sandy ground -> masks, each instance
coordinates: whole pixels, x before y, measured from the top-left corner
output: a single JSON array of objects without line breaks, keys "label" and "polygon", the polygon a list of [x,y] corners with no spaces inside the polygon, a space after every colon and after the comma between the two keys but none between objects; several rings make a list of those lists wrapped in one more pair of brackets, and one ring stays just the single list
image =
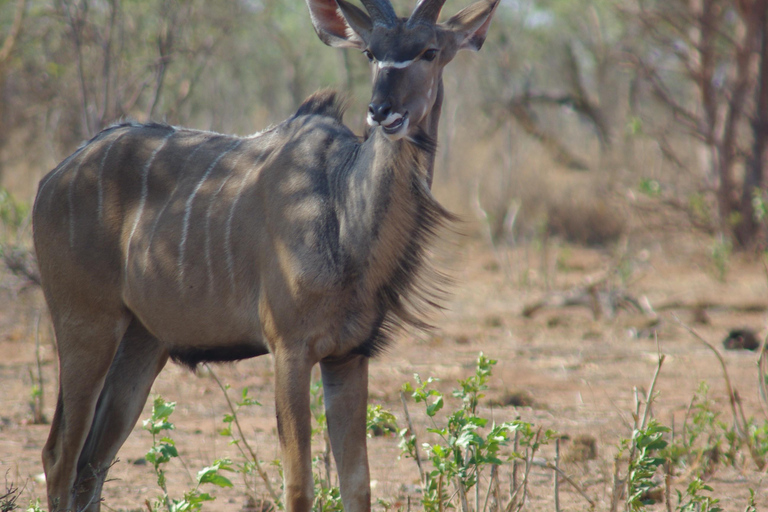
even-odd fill
[{"label": "sandy ground", "polygon": [[[690,309],[680,307],[662,310],[656,338],[642,335],[649,318],[637,312],[619,311],[615,316],[596,319],[587,307],[543,308],[529,319],[520,314],[525,306],[545,296],[547,290],[565,290],[604,274],[615,262],[610,252],[552,245],[544,273],[539,252],[526,248],[493,252],[481,240],[464,239],[445,262],[457,282],[445,312],[437,317],[435,333],[403,336],[391,351],[371,362],[370,401],[393,411],[404,426],[399,390],[415,374],[438,377],[449,408],[458,406],[449,396],[458,379],[471,375],[479,351],[498,361],[481,412],[498,423],[518,418],[569,437],[590,436],[596,441],[597,458],[562,463],[563,470],[597,503],[596,510],[610,509],[614,459],[621,439],[631,436],[636,389],[647,393],[661,351],[666,358],[656,386],[658,397],[652,413],[662,422],[681,430],[688,406],[701,381],[707,382],[723,423],[732,424],[722,371],[713,353],[672,318],[673,313],[718,347],[730,328],[749,327],[765,337],[766,312],[739,310],[750,303],[768,305],[768,282],[760,262],[734,256],[725,283],[716,280],[706,249],[694,241],[669,251],[655,245],[632,253],[631,276],[624,291],[656,308],[676,302],[679,307],[707,301],[715,306],[706,310],[708,323],[697,323]],[[0,295],[0,471],[24,490],[19,503],[25,507],[31,498],[45,500],[40,454],[49,426],[32,424],[29,403],[35,371],[35,344],[41,300],[37,289],[20,290],[16,281],[6,275]],[[177,496],[191,485],[189,477],[218,457],[240,458],[235,449],[219,433],[227,406],[215,381],[206,370],[194,374],[170,364],[156,381],[151,395],[177,402],[174,437],[185,465],[173,460],[168,471],[171,494]],[[261,358],[215,367],[215,373],[237,393],[244,387],[264,405],[246,410],[241,417],[246,434],[264,461],[278,459],[270,357]],[[141,463],[152,439],[139,422],[120,452],[104,490],[104,505],[111,510],[142,510],[159,492],[150,466]],[[417,504],[418,471],[412,459],[399,458],[398,438],[383,436],[369,440],[374,501],[380,499],[405,508],[409,496]],[[751,488],[757,491],[758,510],[768,510],[768,479],[743,452],[734,465],[718,464],[707,478],[725,510],[743,511]],[[721,351],[734,386],[742,398],[745,415],[765,423],[757,389],[756,355],[749,351]],[[44,320],[39,329],[45,416],[52,417],[56,390],[56,362]],[[539,464],[532,468],[526,510],[554,510],[553,472]],[[234,474],[235,488],[214,491],[218,499],[205,507],[209,510],[239,510],[246,504],[244,483]],[[561,482],[560,501],[562,510],[589,510],[589,504],[566,483]],[[420,441],[429,441],[426,418],[418,404],[409,404]],[[522,407],[498,405],[507,395],[525,391],[533,402]],[[542,447],[537,462],[553,461],[554,446]],[[688,475],[684,468],[674,481],[679,489]],[[562,450],[567,455],[574,442],[565,440]],[[509,473],[503,471],[502,483],[509,486]],[[278,474],[272,466],[269,470],[277,486]],[[151,414],[147,403],[142,419]]]}]

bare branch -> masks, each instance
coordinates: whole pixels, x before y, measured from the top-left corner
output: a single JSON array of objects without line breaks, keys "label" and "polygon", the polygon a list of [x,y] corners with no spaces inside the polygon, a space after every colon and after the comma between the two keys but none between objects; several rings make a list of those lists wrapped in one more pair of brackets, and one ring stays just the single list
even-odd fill
[{"label": "bare branch", "polygon": [[646,79],[652,87],[655,96],[663,103],[672,110],[675,118],[689,127],[694,130],[699,130],[702,125],[702,120],[699,116],[685,108],[675,99],[667,88],[663,80],[659,75],[657,70],[638,56],[629,54],[629,59]]},{"label": "bare branch", "polygon": [[89,2],[85,0],[79,5],[71,0],[61,0],[61,9],[67,21],[74,46],[81,96],[82,110],[81,114],[82,126],[85,135],[90,136],[92,131],[89,109],[89,96],[85,74],[85,66],[83,56],[83,30],[86,22]]},{"label": "bare branch", "polygon": [[408,409],[407,405],[407,401],[405,395],[403,391],[401,391],[400,396],[409,430],[414,437],[415,455],[417,465],[419,471],[420,481],[423,488],[426,482],[423,469],[421,464],[420,455],[418,444],[415,437],[415,432]]},{"label": "bare branch", "polygon": [[98,129],[102,128],[107,120],[110,116],[110,105],[112,85],[111,67],[112,63],[112,48],[118,11],[120,4],[118,0],[110,0],[109,4],[110,8],[110,16],[103,48],[102,85],[102,103],[98,118]]},{"label": "bare branch", "polygon": [[526,133],[540,142],[545,149],[551,154],[555,161],[573,170],[588,170],[589,166],[579,158],[572,154],[568,148],[556,138],[541,127],[525,102],[514,99],[507,106],[508,110]]}]

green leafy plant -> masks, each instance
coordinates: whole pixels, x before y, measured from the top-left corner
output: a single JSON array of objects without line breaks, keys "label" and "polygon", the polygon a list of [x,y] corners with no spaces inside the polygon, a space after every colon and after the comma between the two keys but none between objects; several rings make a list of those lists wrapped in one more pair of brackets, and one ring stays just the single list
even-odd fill
[{"label": "green leafy plant", "polygon": [[33,500],[32,500],[27,508],[25,512],[46,512],[44,508],[41,505],[40,500],[41,499],[37,498]]},{"label": "green leafy plant", "polygon": [[397,424],[396,418],[392,412],[385,409],[380,405],[373,405],[369,404],[367,410],[366,424],[367,434],[369,438],[375,436],[380,436],[388,434],[397,434],[399,430]]},{"label": "green leafy plant", "polygon": [[644,194],[650,197],[659,197],[661,194],[661,186],[658,180],[653,179],[649,178],[642,178],[639,184],[639,191]]},{"label": "green leafy plant", "polygon": [[716,279],[721,282],[725,283],[730,263],[730,258],[733,250],[733,246],[729,239],[717,239],[713,244],[711,251],[711,258],[714,266]]},{"label": "green leafy plant", "polygon": [[166,402],[162,397],[158,397],[154,400],[151,417],[143,422],[143,428],[152,434],[153,445],[144,457],[152,466],[157,478],[157,483],[163,494],[156,500],[152,508],[154,512],[158,512],[164,509],[170,512],[188,512],[200,510],[205,502],[212,501],[216,498],[200,489],[201,484],[210,484],[220,487],[232,487],[232,482],[220,473],[224,471],[233,471],[231,461],[227,459],[216,460],[212,465],[204,468],[198,472],[195,487],[185,493],[181,499],[173,499],[168,494],[166,478],[164,467],[171,459],[180,457],[174,441],[166,434],[175,428],[169,419],[176,406],[176,402]]},{"label": "green leafy plant", "polygon": [[[693,471],[696,476],[700,476],[714,472],[718,464],[724,461],[732,463],[740,444],[739,438],[735,434],[732,429],[720,419],[720,412],[716,410],[715,403],[708,397],[709,385],[705,382],[701,382],[694,396],[688,409],[681,434],[665,449],[663,455],[668,458],[673,465],[684,467]],[[755,429],[755,435],[759,437],[759,433]]]},{"label": "green leafy plant", "polygon": [[[461,406],[447,416],[444,423],[438,421],[437,415],[445,405],[443,394],[432,386],[437,381],[431,377],[423,381],[418,374],[414,376],[415,386],[407,382],[403,387],[403,391],[410,394],[416,403],[422,403],[431,424],[427,431],[436,436],[437,442],[422,445],[432,466],[431,470],[424,473],[422,503],[426,511],[441,511],[451,504],[451,495],[458,496],[463,510],[468,510],[467,500],[470,490],[475,489],[475,510],[480,510],[481,504],[480,490],[478,484],[481,474],[487,469],[504,464],[500,451],[502,447],[507,446],[516,432],[522,434],[523,442],[527,449],[535,451],[540,445],[553,437],[554,433],[548,430],[543,437],[527,423],[518,421],[495,424],[477,414],[477,407],[489,380],[496,361],[486,357],[481,353],[478,358],[475,374],[459,382],[459,387],[451,395],[461,401]],[[406,428],[400,431],[400,447],[405,456],[418,460],[419,456],[415,435]],[[505,457],[507,461],[525,456],[514,453]]]},{"label": "green leafy plant", "polygon": [[0,187],[0,219],[7,235],[15,235],[29,216],[30,209],[28,204],[19,200],[9,191],[5,187]]},{"label": "green leafy plant", "polygon": [[659,468],[663,466],[666,460],[660,453],[669,444],[663,439],[663,435],[671,429],[660,424],[655,419],[651,419],[646,427],[635,429],[631,441],[624,441],[622,449],[626,450],[631,443],[631,451],[632,455],[629,462],[629,469],[627,479],[627,486],[628,490],[627,505],[632,512],[642,511],[645,506],[653,503],[648,497],[651,491],[658,487],[658,483],[653,478]]},{"label": "green leafy plant", "polygon": [[[678,504],[676,507],[676,512],[722,512],[722,508],[718,506],[720,500],[704,494],[713,492],[713,488],[703,482],[697,477],[690,482],[684,494],[677,491]],[[750,490],[752,494],[752,501],[754,501],[754,493]]]}]

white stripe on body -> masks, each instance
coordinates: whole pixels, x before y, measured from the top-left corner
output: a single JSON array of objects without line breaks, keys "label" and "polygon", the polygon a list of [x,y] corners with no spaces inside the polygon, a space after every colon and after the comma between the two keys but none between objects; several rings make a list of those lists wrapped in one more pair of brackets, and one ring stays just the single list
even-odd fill
[{"label": "white stripe on body", "polygon": [[230,172],[212,196],[206,215],[205,232],[206,241],[205,248],[205,256],[208,267],[208,282],[209,292],[213,292],[214,275],[211,254],[211,246],[210,242],[211,238],[210,234],[211,222],[211,218],[213,207],[216,203],[215,200],[218,195],[232,176],[231,171],[235,169],[239,161],[245,153],[241,152],[234,160],[230,169]]},{"label": "white stripe on body", "polygon": [[155,158],[161,149],[165,146],[167,142],[176,132],[174,129],[166,136],[152,153],[142,170],[141,195],[138,210],[135,216],[132,228],[127,242],[125,258],[125,275],[127,278],[128,272],[129,259],[132,239],[136,231],[145,206],[148,194],[148,181],[150,168]]},{"label": "white stripe on body", "polygon": [[[173,191],[169,195],[164,205],[155,217],[145,252],[144,263],[145,261],[145,271],[147,270],[149,261],[149,255],[152,242],[161,218],[170,204],[173,200],[179,187],[180,180],[176,179]],[[182,165],[182,169],[188,164],[199,150],[204,147],[204,143],[202,143],[197,145],[187,157]]]},{"label": "white stripe on body", "polygon": [[188,234],[193,202],[199,190],[207,179],[218,163],[223,157],[242,143],[242,140],[237,140],[232,144],[223,152],[219,154],[209,166],[204,174],[187,200],[183,220],[181,237],[179,247],[179,254],[177,264],[179,286],[183,295],[184,290],[184,271],[185,249]]}]

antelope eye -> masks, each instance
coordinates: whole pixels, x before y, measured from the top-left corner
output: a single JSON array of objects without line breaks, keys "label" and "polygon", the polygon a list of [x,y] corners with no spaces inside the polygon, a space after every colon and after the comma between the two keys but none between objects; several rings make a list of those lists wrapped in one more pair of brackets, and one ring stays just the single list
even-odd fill
[{"label": "antelope eye", "polygon": [[424,52],[421,57],[424,60],[430,62],[434,60],[437,56],[438,54],[438,50],[436,49],[429,49]]},{"label": "antelope eye", "polygon": [[363,54],[367,57],[370,62],[373,62],[374,60],[374,56],[370,50],[366,49],[367,50],[363,50]]}]

